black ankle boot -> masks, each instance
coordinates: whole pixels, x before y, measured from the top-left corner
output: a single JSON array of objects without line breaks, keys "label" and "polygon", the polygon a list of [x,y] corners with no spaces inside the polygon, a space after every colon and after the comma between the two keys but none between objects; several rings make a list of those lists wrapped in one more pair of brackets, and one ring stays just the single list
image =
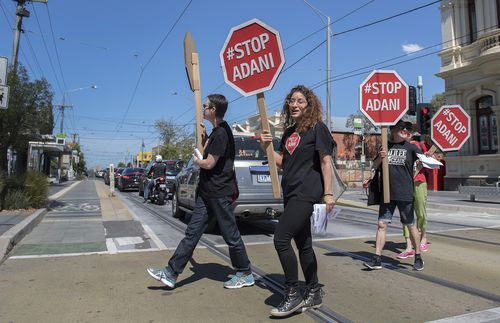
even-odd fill
[{"label": "black ankle boot", "polygon": [[307,288],[304,295],[304,303],[303,310],[306,310],[312,308],[319,308],[322,304],[322,297],[324,294],[320,286],[315,288]]},{"label": "black ankle boot", "polygon": [[300,309],[301,309],[304,304],[303,299],[298,289],[299,288],[287,288],[285,291],[285,296],[283,300],[278,307],[272,309],[270,315],[278,317],[282,317],[287,316]]}]

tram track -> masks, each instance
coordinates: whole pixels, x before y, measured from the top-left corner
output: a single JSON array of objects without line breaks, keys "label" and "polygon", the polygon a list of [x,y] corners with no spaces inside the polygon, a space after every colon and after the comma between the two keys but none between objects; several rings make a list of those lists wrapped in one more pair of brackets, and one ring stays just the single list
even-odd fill
[{"label": "tram track", "polygon": [[[410,270],[405,267],[398,266],[393,264],[383,263],[383,267],[387,269],[421,280],[428,282],[473,296],[500,303],[500,295],[462,284],[420,272]],[[349,320],[339,315],[339,314],[323,305],[323,307],[316,311],[308,311],[313,318],[331,322],[349,322]],[[367,257],[338,248],[322,242],[314,241],[313,245],[318,248],[331,252],[347,256],[359,262],[370,261]],[[252,266],[259,279],[272,291],[283,295],[284,286],[278,282],[268,278],[266,273],[256,266]],[[228,254],[206,238],[202,237],[200,241],[213,253],[222,258],[230,264],[230,260]],[[147,207],[145,208],[163,221],[184,232],[185,224],[181,225],[178,220],[164,216],[156,210]],[[434,233],[428,232],[446,238],[496,245],[500,244],[486,241],[461,237],[457,237],[441,233]],[[376,222],[367,221],[359,218],[355,219],[339,216],[337,220],[358,222],[370,225],[376,226]],[[469,227],[472,229],[488,229],[481,227]],[[144,207],[142,203],[134,199],[134,203],[139,203]],[[271,225],[265,225],[267,231]],[[451,223],[444,223],[450,225],[455,225]]]},{"label": "tram track", "polygon": [[[343,323],[352,322],[352,321],[324,305],[319,308],[307,310],[304,313],[316,320],[323,322],[338,322]],[[185,233],[185,224],[172,217],[169,217],[163,214],[157,209],[141,202],[138,198],[132,196],[131,201],[139,207],[144,209],[160,220],[168,224],[173,228],[181,233]],[[256,265],[252,264],[252,270],[258,281],[259,281],[270,290],[274,293],[279,294],[283,296],[285,287],[284,285],[269,277],[270,275]],[[230,258],[228,253],[207,238],[202,236],[199,242],[204,246],[213,254],[222,259],[229,264],[231,264]]]}]

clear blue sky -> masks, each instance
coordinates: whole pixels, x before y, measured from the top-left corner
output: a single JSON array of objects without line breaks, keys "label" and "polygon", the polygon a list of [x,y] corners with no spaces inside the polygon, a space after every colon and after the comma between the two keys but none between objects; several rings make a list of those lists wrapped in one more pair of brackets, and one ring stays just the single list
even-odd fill
[{"label": "clear blue sky", "polygon": [[[224,94],[231,101],[241,96],[224,82],[218,55],[231,28],[253,18],[258,18],[279,31],[285,52],[286,68],[325,40],[326,30],[322,30],[291,47],[297,42],[326,25],[303,0],[262,0],[246,1],[224,0],[205,1],[199,0],[153,1],[144,2],[138,1],[98,0],[80,1],[49,0],[49,4],[35,3],[26,5],[32,16],[23,20],[25,32],[21,38],[20,62],[27,67],[31,78],[47,77],[55,93],[54,104],[61,104],[62,92],[67,92],[66,102],[75,106],[65,114],[65,133],[78,133],[88,166],[116,163],[140,151],[142,137],[148,150],[157,143],[158,137],[151,125],[158,119],[174,120],[176,124],[192,126],[194,118],[194,102],[184,70],[183,38],[188,30],[192,33],[200,58],[202,96],[217,92]],[[433,94],[443,91],[444,82],[434,75],[439,71],[440,59],[436,53],[441,47],[439,2],[431,6],[358,30],[334,36],[332,40],[332,76],[337,80],[332,83],[332,116],[347,116],[358,111],[358,87],[372,69],[394,69],[410,85],[416,85],[417,76],[422,75],[424,82],[424,101],[429,101]],[[332,31],[333,35],[433,2],[430,0],[352,0],[348,1],[310,0],[309,2],[333,20]],[[273,89],[265,93],[269,110],[280,109],[284,97],[292,86],[299,84],[312,86],[326,79],[326,44],[316,50],[280,75]],[[0,55],[12,59],[12,32],[15,16],[15,1],[0,0]],[[257,111],[255,95],[232,102],[226,117],[229,122],[242,121]],[[315,90],[324,103],[326,88],[323,84]],[[404,56],[413,48],[427,48],[432,48]],[[59,132],[59,111],[55,110],[57,122],[54,132]],[[98,85],[96,90],[85,88],[92,85]],[[405,60],[410,62],[386,67]],[[339,75],[352,77],[339,79]],[[401,56],[398,60],[389,60]]]}]

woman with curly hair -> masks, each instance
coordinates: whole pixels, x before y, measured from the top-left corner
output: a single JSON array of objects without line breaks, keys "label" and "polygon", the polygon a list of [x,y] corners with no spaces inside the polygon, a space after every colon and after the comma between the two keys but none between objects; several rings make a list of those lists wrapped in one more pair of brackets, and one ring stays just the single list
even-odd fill
[{"label": "woman with curly hair", "polygon": [[[285,276],[285,297],[279,305],[271,310],[271,315],[281,317],[286,316],[300,309],[319,308],[322,304],[322,292],[317,275],[317,261],[312,247],[311,224],[310,219],[315,203],[325,203],[328,213],[334,206],[334,200],[332,192],[332,179],[331,156],[333,149],[333,140],[327,127],[322,121],[322,106],[318,98],[313,91],[301,84],[291,89],[284,102],[282,113],[284,120],[284,132],[278,152],[274,152],[277,166],[283,168],[282,183],[284,202],[284,210],[275,229],[274,242]],[[292,237],[294,239],[299,253],[300,262],[306,282],[306,290],[303,297],[298,289],[298,265],[297,258],[291,244]],[[272,134],[265,132],[261,134],[261,145],[272,140]]]}]

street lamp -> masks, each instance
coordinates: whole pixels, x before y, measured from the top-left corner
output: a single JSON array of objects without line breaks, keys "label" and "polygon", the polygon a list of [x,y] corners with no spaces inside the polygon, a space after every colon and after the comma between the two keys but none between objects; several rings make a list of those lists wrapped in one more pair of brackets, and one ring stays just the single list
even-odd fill
[{"label": "street lamp", "polygon": [[62,102],[60,106],[59,107],[61,110],[61,115],[60,132],[61,134],[65,132],[63,132],[64,124],[64,112],[65,108],[69,107],[73,107],[70,105],[65,105],[65,97],[67,93],[70,93],[82,90],[89,89],[97,89],[97,87],[96,85],[92,85],[90,86],[77,88],[63,92],[62,98]]},{"label": "street lamp", "polygon": [[326,126],[327,124],[328,129],[331,129],[331,46],[330,42],[331,38],[331,22],[330,17],[326,15],[318,9],[312,5],[306,0],[303,0],[318,16],[324,22],[324,16],[326,19],[327,28],[326,39],[326,45],[327,49],[326,58],[326,101],[327,116],[326,117],[327,121]]}]

